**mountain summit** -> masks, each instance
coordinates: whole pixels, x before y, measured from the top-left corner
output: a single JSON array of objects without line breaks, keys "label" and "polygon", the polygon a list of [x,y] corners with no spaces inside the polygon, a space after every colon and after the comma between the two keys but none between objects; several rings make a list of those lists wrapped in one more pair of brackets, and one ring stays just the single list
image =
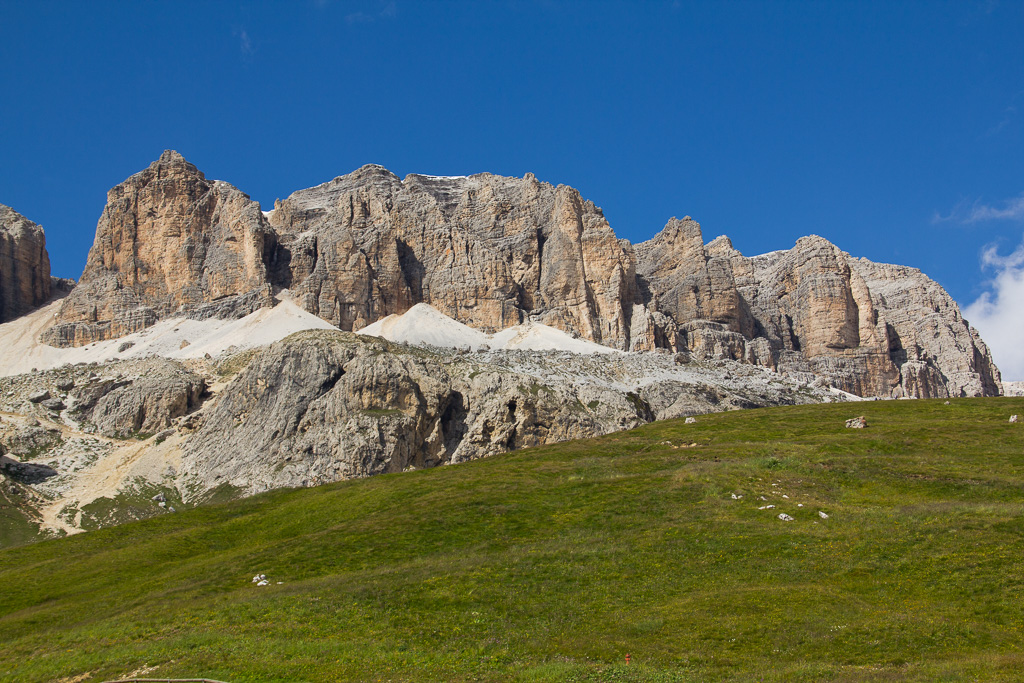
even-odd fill
[{"label": "mountain summit", "polygon": [[422,303],[487,334],[531,320],[618,350],[649,351],[658,348],[688,352],[698,359],[735,359],[810,380],[818,377],[840,389],[863,396],[945,397],[1000,394],[1000,376],[984,343],[945,291],[918,270],[856,259],[821,237],[802,237],[792,249],[750,258],[735,250],[726,237],[705,244],[698,222],[672,219],[655,238],[635,246],[617,238],[601,210],[571,187],[483,173],[466,177],[398,176],[374,164],[278,201],[269,213],[229,183],[209,180],[177,152],[167,151],[155,162],[110,191],[82,279],[62,305],[44,339],[54,346],[76,346],[133,333],[169,316],[238,318],[272,303],[274,292],[287,288],[300,306],[343,330],[353,331]]}]

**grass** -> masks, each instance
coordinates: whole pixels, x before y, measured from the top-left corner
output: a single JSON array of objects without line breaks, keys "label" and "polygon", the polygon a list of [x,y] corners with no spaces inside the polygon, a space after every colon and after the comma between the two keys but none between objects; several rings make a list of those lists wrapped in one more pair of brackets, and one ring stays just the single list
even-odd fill
[{"label": "grass", "polygon": [[22,461],[31,461],[37,459],[64,444],[64,438],[58,434],[56,436],[39,445],[32,448],[23,454],[18,454],[18,459]]},{"label": "grass", "polygon": [[[146,665],[156,667],[149,677],[204,677],[235,681],[1017,681],[1024,662],[1024,427],[1007,423],[1011,413],[1024,413],[1024,399],[997,398],[789,407],[700,416],[696,425],[670,420],[598,439],[554,445],[460,465],[264,495],[0,552],[0,681],[47,681],[88,674],[84,680],[108,680]],[[866,430],[845,430],[844,419],[863,413],[870,423]],[[258,589],[250,578],[260,571],[272,584]]]},{"label": "grass", "polygon": [[114,497],[101,497],[81,507],[81,529],[94,530],[107,526],[168,514],[167,508],[161,508],[153,498],[157,493],[163,493],[165,497],[165,505],[179,511],[189,507],[181,499],[177,491],[172,488],[159,487],[140,479],[126,490],[121,491]]},{"label": "grass", "polygon": [[255,358],[258,353],[259,349],[249,349],[232,355],[215,365],[215,371],[219,377],[224,378],[232,377],[242,371]]},{"label": "grass", "polygon": [[37,540],[40,536],[40,527],[35,512],[37,505],[27,498],[28,489],[3,477],[0,477],[0,547],[10,546]]}]

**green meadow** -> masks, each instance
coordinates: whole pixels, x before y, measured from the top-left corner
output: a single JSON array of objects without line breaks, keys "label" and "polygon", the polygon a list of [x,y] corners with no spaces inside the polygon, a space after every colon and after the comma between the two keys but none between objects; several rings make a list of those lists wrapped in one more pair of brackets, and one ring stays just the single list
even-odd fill
[{"label": "green meadow", "polygon": [[[1024,399],[1000,398],[885,402],[772,408],[701,416],[694,425],[669,420],[610,436],[521,451],[468,464],[371,478],[311,489],[281,491],[0,551],[0,681],[101,681],[125,676],[204,677],[237,683],[287,681],[1020,681],[1024,675],[1024,423],[1009,424],[1010,414],[1024,414]],[[844,421],[865,414],[868,429],[845,429]],[[256,573],[266,573],[270,586],[252,584]]]}]

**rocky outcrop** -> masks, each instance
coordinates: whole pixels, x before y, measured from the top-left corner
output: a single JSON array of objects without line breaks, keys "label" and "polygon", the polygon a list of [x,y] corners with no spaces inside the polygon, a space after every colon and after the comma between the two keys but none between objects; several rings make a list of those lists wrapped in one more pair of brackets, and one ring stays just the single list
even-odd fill
[{"label": "rocky outcrop", "polygon": [[850,268],[847,255],[823,238],[812,236],[799,239],[793,249],[772,257],[756,259],[751,263],[752,284],[742,288],[742,295],[749,304],[763,337],[771,344],[776,366],[781,372],[808,373],[825,378],[833,386],[863,396],[887,396],[898,379],[898,372],[889,359],[887,338],[877,325],[877,319],[867,287],[860,275]]},{"label": "rocky outcrop", "polygon": [[[35,420],[53,420],[82,431],[120,439],[154,433],[172,425],[176,419],[197,408],[206,396],[207,383],[204,378],[178,361],[159,357],[113,362],[104,365],[90,364],[65,365],[45,372],[34,372],[0,379],[0,411],[24,414]],[[12,453],[23,455],[41,446],[50,437],[35,424],[19,432],[11,432],[0,425],[0,440]]]},{"label": "rocky outcrop", "polygon": [[687,325],[691,329],[700,329],[700,323],[711,323],[710,328],[738,333],[748,338],[754,336],[752,320],[745,302],[738,293],[729,255],[705,247],[700,225],[687,216],[682,220],[673,218],[655,238],[636,246],[637,271],[643,287],[653,308],[666,314],[678,324]]},{"label": "rocky outcrop", "polygon": [[1013,382],[1002,382],[1004,396],[1024,396],[1024,382],[1018,381]]},{"label": "rocky outcrop", "polygon": [[49,259],[45,244],[45,236],[42,228],[7,206],[0,204],[0,322],[11,320],[46,302],[51,297],[51,280]]},{"label": "rocky outcrop", "polygon": [[225,390],[185,449],[183,468],[190,487],[200,492],[225,485],[251,493],[282,486],[308,486],[339,480],[460,462],[524,447],[594,435],[637,426],[652,419],[641,399],[631,399],[623,392],[602,392],[560,383],[540,384],[534,376],[485,365],[471,370],[464,365],[445,363],[445,357],[340,332],[311,331],[294,335],[263,350]]},{"label": "rocky outcrop", "polygon": [[54,326],[45,333],[44,340],[55,346],[81,345],[138,331],[169,315],[181,314],[196,317],[242,316],[272,301],[264,262],[264,251],[273,239],[258,204],[227,183],[209,180],[176,152],[167,151],[155,162],[110,191],[82,277],[62,305]]},{"label": "rocky outcrop", "polygon": [[67,406],[70,418],[107,437],[121,438],[150,435],[171,426],[176,419],[199,406],[206,387],[206,381],[194,372],[183,367],[180,363],[162,358],[153,358],[131,364],[132,372],[101,376],[91,376],[77,384],[68,394]]},{"label": "rocky outcrop", "polygon": [[34,420],[32,424],[18,425],[6,421],[0,424],[0,454],[6,453],[24,460],[29,460],[61,443],[62,437],[58,429],[42,427],[37,420]]},{"label": "rocky outcrop", "polygon": [[916,270],[856,260],[820,236],[803,237],[791,250],[747,258],[723,236],[705,245],[700,225],[689,218],[671,220],[655,238],[635,246],[616,238],[600,209],[569,187],[539,182],[531,173],[520,179],[481,174],[467,177],[398,176],[373,164],[278,202],[266,215],[254,201],[226,183],[208,180],[177,153],[167,152],[156,162],[111,191],[83,277],[63,303],[54,326],[43,334],[54,345],[78,345],[127,334],[168,316],[239,317],[271,302],[273,292],[288,289],[299,305],[341,329],[353,331],[424,302],[457,320],[490,333],[531,320],[617,349],[686,351],[699,359],[729,359],[779,370],[805,382],[818,380],[862,396],[946,396],[998,394],[1000,377],[987,348],[941,287]]},{"label": "rocky outcrop", "polygon": [[387,315],[403,312],[416,303],[427,303],[463,323],[491,332],[532,319],[616,348],[628,348],[634,303],[639,303],[631,245],[616,238],[600,210],[569,187],[538,182],[531,173],[522,179],[481,174],[453,179],[409,174],[404,181],[380,166],[366,166],[353,173],[278,201],[269,219],[280,239],[271,266],[278,282],[300,298],[303,307],[345,330],[356,330]]},{"label": "rocky outcrop", "polygon": [[862,396],[929,397],[996,395],[1000,392],[999,374],[986,346],[962,317],[956,304],[939,285],[914,269],[857,260],[819,236],[802,237],[792,249],[746,258],[722,236],[705,246],[699,225],[687,218],[682,221],[672,220],[656,238],[636,246],[638,272],[650,308],[671,316],[675,329],[665,328],[674,348],[684,348],[699,358],[731,358],[770,367],[810,382],[819,378],[840,389]]},{"label": "rocky outcrop", "polygon": [[900,383],[895,392],[896,396],[927,397],[997,395],[1001,394],[1001,377],[988,348],[976,330],[962,317],[959,307],[943,288],[917,269],[897,265],[877,264],[862,258],[848,258],[851,268],[861,276],[867,286],[878,315],[879,335],[884,325],[891,360],[899,370]]},{"label": "rocky outcrop", "polygon": [[182,461],[183,488],[200,494],[222,488],[249,493],[282,486],[307,486],[382,473],[457,463],[531,446],[599,435],[637,426],[652,420],[748,407],[834,400],[842,397],[824,390],[812,390],[760,369],[732,364],[733,372],[682,365],[670,354],[575,354],[564,352],[504,351],[458,354],[414,348],[338,331],[301,332],[260,351],[203,412],[202,426],[187,440]]}]

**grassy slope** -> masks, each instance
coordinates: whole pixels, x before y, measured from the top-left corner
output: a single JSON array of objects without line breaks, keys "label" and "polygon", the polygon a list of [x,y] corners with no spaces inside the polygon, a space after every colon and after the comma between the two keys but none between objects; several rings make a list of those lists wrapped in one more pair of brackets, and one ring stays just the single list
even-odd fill
[{"label": "grassy slope", "polygon": [[0,548],[26,543],[37,540],[41,537],[36,504],[25,495],[25,488],[9,479],[6,475],[0,473]]},{"label": "grassy slope", "polygon": [[[203,676],[236,682],[356,680],[920,681],[1019,680],[1024,658],[1024,426],[1007,423],[1010,413],[1024,413],[1024,399],[887,402],[767,409],[703,416],[695,426],[670,421],[599,439],[556,445],[463,465],[262,496],[0,552],[0,681],[41,681],[92,672],[91,681],[114,677],[146,664],[159,666],[150,676]],[[843,420],[862,412],[872,425],[868,430],[844,430]],[[249,580],[264,571],[275,585],[258,589]],[[660,445],[663,440],[703,445],[682,450]]]}]

